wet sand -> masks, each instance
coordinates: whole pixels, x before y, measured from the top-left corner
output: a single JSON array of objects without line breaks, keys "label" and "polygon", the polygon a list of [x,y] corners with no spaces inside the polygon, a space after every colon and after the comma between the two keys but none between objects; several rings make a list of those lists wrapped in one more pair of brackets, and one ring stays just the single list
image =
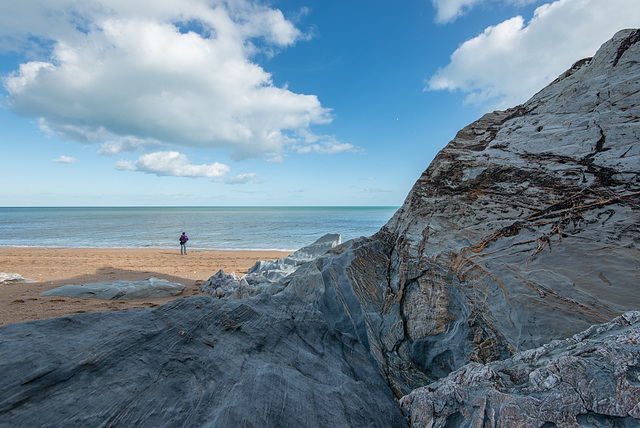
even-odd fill
[{"label": "wet sand", "polygon": [[[221,269],[228,273],[233,272],[242,276],[258,260],[270,260],[287,256],[289,252],[267,251],[234,251],[192,250],[186,256],[180,255],[179,249],[66,249],[44,248],[0,248],[0,272],[17,274],[35,282],[8,284],[0,284],[0,325],[63,316],[78,313],[157,307],[177,298],[183,298],[201,294],[200,285]],[[106,300],[95,298],[73,298],[61,296],[43,296],[42,292],[64,285],[125,280],[142,280],[150,277],[157,277],[182,284],[187,287],[181,296],[157,298],[124,300]]]}]

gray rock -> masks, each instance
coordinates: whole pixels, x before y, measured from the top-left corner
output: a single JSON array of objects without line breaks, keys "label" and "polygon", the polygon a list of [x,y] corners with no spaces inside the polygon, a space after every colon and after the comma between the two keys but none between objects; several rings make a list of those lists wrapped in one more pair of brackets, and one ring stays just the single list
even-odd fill
[{"label": "gray rock", "polygon": [[640,31],[626,29],[604,44],[593,58],[581,61],[526,103],[512,109],[490,113],[463,129],[438,155],[416,183],[404,203],[387,225],[373,237],[347,242],[289,275],[279,283],[320,309],[332,327],[355,336],[367,346],[397,397],[446,375],[471,361],[482,363],[503,359],[523,350],[538,347],[554,339],[564,339],[595,324],[606,322],[625,312],[640,308],[640,221]]},{"label": "gray rock", "polygon": [[[244,277],[240,277],[233,272],[226,274],[224,270],[221,269],[214,275],[209,278],[201,287],[201,291],[205,292],[217,298],[233,298],[237,299],[253,297],[259,294],[263,291],[263,287],[258,286],[250,287],[245,278]],[[277,290],[282,292],[282,287]],[[270,281],[266,281],[265,282],[270,283]],[[276,293],[268,293],[272,294]]]},{"label": "gray rock", "polygon": [[43,295],[52,296],[62,296],[82,298],[93,297],[109,300],[131,299],[174,296],[180,295],[187,286],[178,283],[174,283],[160,278],[151,277],[146,279],[137,281],[122,281],[91,283],[76,285],[66,285],[42,292]]},{"label": "gray rock", "polygon": [[345,427],[349,426],[394,427],[407,426],[404,417],[365,348],[355,339],[331,329],[319,313],[290,293],[281,293],[273,297],[267,294],[245,300],[220,300],[204,296],[176,300],[160,308],[86,314],[0,327],[0,426],[94,427],[99,426],[184,427]]},{"label": "gray rock", "polygon": [[4,284],[27,283],[35,282],[34,280],[23,278],[20,274],[14,273],[10,273],[0,272],[0,285]]},{"label": "gray rock", "polygon": [[518,353],[506,360],[486,364],[470,363],[436,383],[417,389],[400,400],[401,405],[410,411],[412,427],[430,427],[463,426],[483,428],[540,427],[546,423],[561,427],[636,427],[640,425],[640,312],[629,312],[607,324],[592,327],[586,331],[563,341],[556,341],[539,348]]},{"label": "gray rock", "polygon": [[313,243],[298,250],[290,255],[276,260],[258,261],[248,270],[246,275],[239,277],[234,273],[226,274],[222,269],[206,281],[201,288],[202,291],[219,298],[241,298],[252,297],[263,292],[274,294],[281,291],[285,288],[281,283],[286,282],[285,278],[294,272],[301,266],[311,262],[342,243],[340,234],[326,234]]},{"label": "gray rock", "polygon": [[326,234],[311,244],[300,249],[288,256],[277,260],[263,261],[259,261],[252,267],[248,270],[246,278],[249,282],[253,277],[262,279],[265,278],[273,282],[282,279],[294,271],[301,265],[316,259],[341,244],[341,234]]},{"label": "gray rock", "polygon": [[624,312],[640,308],[637,286],[640,281],[640,145],[640,45],[637,30],[624,30],[602,46],[593,58],[583,61],[524,104],[508,111],[491,113],[460,131],[454,140],[442,150],[416,184],[398,212],[377,238],[386,243],[389,267],[386,300],[403,330],[395,349],[387,349],[387,359],[405,355],[432,377],[439,377],[469,361],[486,362],[506,357],[517,351],[537,347],[552,340],[566,338],[597,323],[606,322]]}]

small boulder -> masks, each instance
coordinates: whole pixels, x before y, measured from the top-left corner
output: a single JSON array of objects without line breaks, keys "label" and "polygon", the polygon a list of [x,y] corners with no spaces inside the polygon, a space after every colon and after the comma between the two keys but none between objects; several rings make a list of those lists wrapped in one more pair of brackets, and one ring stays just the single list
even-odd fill
[{"label": "small boulder", "polygon": [[4,284],[19,283],[23,283],[36,282],[32,280],[24,278],[20,275],[16,273],[8,273],[0,272],[0,285]]},{"label": "small boulder", "polygon": [[48,296],[62,296],[83,298],[90,297],[94,297],[109,300],[132,299],[177,296],[183,292],[186,286],[181,284],[154,277],[150,277],[139,281],[121,281],[90,283],[78,285],[66,285],[41,293]]}]

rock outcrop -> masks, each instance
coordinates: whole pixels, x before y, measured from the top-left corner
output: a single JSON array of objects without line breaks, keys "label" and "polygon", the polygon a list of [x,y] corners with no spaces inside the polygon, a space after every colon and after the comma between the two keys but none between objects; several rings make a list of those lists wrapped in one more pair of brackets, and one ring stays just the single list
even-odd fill
[{"label": "rock outcrop", "polygon": [[290,293],[284,292],[272,297],[266,293],[253,299],[221,300],[203,296],[176,300],[160,308],[74,315],[61,318],[0,326],[0,427],[96,427],[100,426],[145,427],[345,427],[349,426],[406,427],[404,416],[364,347],[356,340],[330,328],[319,313]]},{"label": "rock outcrop", "polygon": [[368,347],[398,397],[452,372],[470,361],[484,363],[509,357],[518,351],[533,348],[555,339],[564,339],[595,324],[606,322],[627,311],[640,308],[640,220],[640,46],[637,30],[624,30],[602,46],[594,58],[582,61],[522,106],[488,114],[464,129],[440,152],[415,185],[402,206],[386,226],[373,237],[347,243],[287,278],[288,287],[322,311],[334,328],[355,335]]},{"label": "rock outcrop", "polygon": [[176,296],[182,294],[186,286],[159,278],[151,277],[146,279],[135,281],[122,281],[91,283],[76,285],[71,284],[58,287],[41,293],[48,296],[62,296],[82,298],[93,297],[108,300],[116,300]]},{"label": "rock outcrop", "polygon": [[337,246],[341,244],[341,234],[326,234],[311,244],[302,248],[287,256],[276,260],[258,261],[248,270],[246,275],[239,277],[234,273],[226,274],[222,269],[207,280],[200,290],[218,298],[246,298],[255,296],[261,293],[275,294],[283,290],[286,283],[283,279],[294,272],[303,265],[308,264]]},{"label": "rock outcrop", "polygon": [[508,359],[487,364],[473,363],[468,364],[436,383],[416,390],[401,399],[401,405],[410,411],[412,427],[439,427],[456,426],[485,427],[527,427],[536,428],[541,426],[576,427],[636,427],[640,425],[640,311],[625,313],[607,324],[595,326],[564,341],[554,341],[542,347],[521,352]]}]

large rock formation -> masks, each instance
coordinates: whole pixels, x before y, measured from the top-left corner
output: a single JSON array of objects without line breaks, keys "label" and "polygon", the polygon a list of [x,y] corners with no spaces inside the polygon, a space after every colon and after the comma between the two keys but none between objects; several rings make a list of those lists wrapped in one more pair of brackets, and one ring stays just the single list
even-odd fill
[{"label": "large rock formation", "polygon": [[594,324],[606,322],[628,310],[640,308],[640,250],[640,143],[640,30],[624,30],[602,46],[595,57],[581,61],[522,106],[488,114],[465,128],[443,149],[413,187],[402,207],[382,230],[371,238],[349,242],[286,277],[280,282],[322,311],[335,329],[355,335],[367,346],[396,395],[401,396],[472,361],[481,363],[507,358],[517,351],[537,347],[554,339],[566,338]]},{"label": "large rock formation", "polygon": [[506,111],[490,113],[459,132],[422,175],[393,219],[372,238],[348,243],[288,280],[295,290],[308,289],[299,285],[310,273],[323,279],[324,296],[309,295],[337,329],[357,334],[370,349],[395,392],[401,396],[428,381],[440,378],[470,361],[487,362],[508,357],[517,351],[537,347],[553,339],[565,338],[598,323],[608,321],[625,311],[640,308],[640,248],[640,143],[640,32],[626,29],[604,44],[594,58],[581,61],[525,104]]},{"label": "large rock formation", "polygon": [[593,59],[583,60],[525,104],[506,111],[488,114],[459,132],[455,139],[440,153],[414,186],[401,209],[378,237],[385,247],[389,268],[386,299],[404,327],[393,349],[385,348],[383,355],[397,356],[423,367],[430,376],[442,375],[469,360],[483,362],[502,358],[516,351],[536,347],[554,339],[565,338],[596,323],[605,322],[627,310],[640,308],[640,294],[636,292],[640,277],[640,144],[640,46],[638,30],[622,31],[600,49]]},{"label": "large rock formation", "polygon": [[406,426],[405,419],[365,348],[355,340],[328,327],[321,314],[290,293],[284,292],[272,297],[267,294],[245,300],[220,300],[208,297],[195,297],[177,300],[160,308],[74,315],[62,318],[7,325],[0,328],[0,427],[117,427],[321,427],[369,426],[373,427]]},{"label": "large rock formation", "polygon": [[[381,382],[382,378],[398,399],[469,364],[465,369],[438,383],[459,391],[465,374],[487,374],[457,406],[442,407],[429,417],[442,426],[495,426],[510,409],[505,400],[481,400],[506,391],[491,384],[496,366],[486,365],[609,321],[640,306],[640,143],[640,30],[624,30],[604,45],[593,58],[581,61],[522,106],[488,114],[459,132],[423,173],[396,214],[377,234],[330,248],[325,255],[298,263],[294,272],[272,271],[261,265],[245,280],[221,273],[207,284],[221,300],[210,298],[187,299],[152,312],[132,312],[132,320],[121,314],[91,314],[0,328],[0,421],[31,421],[49,414],[66,422],[135,424],[147,418],[155,424],[220,424],[286,426],[402,426],[405,422]],[[550,361],[544,368],[516,356],[511,380],[505,381],[513,400],[551,390],[549,400],[605,399],[599,385],[612,385],[623,371],[632,388],[615,390],[615,411],[603,404],[571,407],[565,419],[543,419],[544,411],[526,413],[527,426],[565,426],[584,417],[625,426],[637,425],[638,409],[623,407],[637,399],[638,355],[619,348],[615,341],[637,348],[637,328],[592,346],[622,356],[594,382],[556,383],[551,367],[566,367]],[[404,401],[410,411],[426,414],[418,391]],[[14,358],[10,346],[21,354],[54,353],[53,361]],[[86,346],[67,343],[57,355],[54,350],[68,330]],[[585,358],[600,358],[602,352],[583,349]],[[476,403],[488,419],[474,420]],[[85,417],[74,406],[79,399],[90,416]],[[431,422],[412,412],[416,424]],[[524,372],[537,374],[527,380],[519,377]],[[109,381],[107,392],[96,385]],[[137,356],[122,353],[131,346]],[[89,337],[105,337],[94,344]],[[126,331],[127,343],[119,340]]]}]

